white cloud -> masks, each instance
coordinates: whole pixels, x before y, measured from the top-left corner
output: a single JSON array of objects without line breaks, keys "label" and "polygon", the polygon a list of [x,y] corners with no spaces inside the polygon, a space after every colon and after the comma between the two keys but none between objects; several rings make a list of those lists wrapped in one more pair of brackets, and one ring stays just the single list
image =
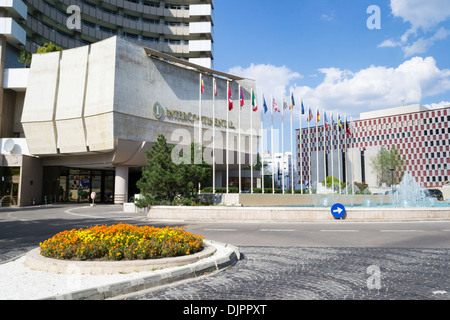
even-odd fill
[{"label": "white cloud", "polygon": [[391,0],[391,5],[392,13],[394,16],[402,18],[405,22],[409,22],[411,25],[411,31],[415,32],[420,28],[427,31],[434,27],[438,24],[450,18],[450,1],[446,0]]},{"label": "white cloud", "polygon": [[435,34],[435,35],[430,38],[420,38],[416,41],[410,45],[407,45],[403,46],[403,50],[405,54],[406,57],[410,57],[414,55],[423,53],[427,52],[429,48],[433,46],[436,41],[443,40],[449,36],[450,35],[450,31],[445,29],[446,28],[440,28]]},{"label": "white cloud", "polygon": [[438,103],[427,104],[424,106],[432,109],[438,109],[450,106],[450,102],[448,101],[442,101]]},{"label": "white cloud", "polygon": [[[396,17],[402,18],[404,22],[410,24],[410,28],[400,37],[400,41],[389,39],[380,44],[379,47],[401,47],[406,57],[410,57],[416,54],[421,54],[427,52],[434,44],[437,41],[443,40],[450,36],[450,31],[442,27],[436,31],[440,24],[450,18],[450,1],[446,0],[430,0],[426,1],[420,0],[391,0],[391,4],[392,14]],[[419,31],[425,36],[418,37]]]},{"label": "white cloud", "polygon": [[248,68],[236,67],[229,72],[241,71],[240,75],[255,79],[257,83],[258,91],[264,93],[267,101],[268,95],[274,94],[280,97],[283,90],[287,92],[294,92],[297,101],[303,100],[306,106],[327,110],[334,113],[339,113],[358,118],[361,112],[400,106],[404,98],[409,104],[420,103],[423,98],[430,97],[450,91],[450,70],[446,69],[441,70],[437,67],[436,62],[432,57],[425,58],[415,57],[394,68],[390,68],[379,66],[374,66],[355,72],[348,70],[342,70],[338,68],[324,68],[319,70],[324,76],[324,80],[316,88],[312,87],[299,85],[292,81],[302,78],[299,74],[284,67],[278,67],[271,65],[252,65]]},{"label": "white cloud", "polygon": [[391,39],[388,39],[381,43],[378,47],[396,47],[401,46],[401,42],[397,42]]},{"label": "white cloud", "polygon": [[296,72],[294,72],[285,66],[279,67],[268,64],[251,64],[247,69],[239,66],[232,68],[228,71],[230,74],[234,74],[238,76],[242,76],[247,78],[257,80],[258,92],[263,92],[268,98],[271,94],[277,96],[281,96],[283,91],[293,80],[303,78],[303,76]]}]

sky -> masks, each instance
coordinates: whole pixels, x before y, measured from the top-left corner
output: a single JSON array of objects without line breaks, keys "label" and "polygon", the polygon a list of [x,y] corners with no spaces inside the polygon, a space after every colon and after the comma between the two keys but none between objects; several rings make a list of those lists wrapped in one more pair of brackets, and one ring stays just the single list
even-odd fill
[{"label": "sky", "polygon": [[331,113],[359,119],[360,113],[418,103],[435,108],[450,103],[450,0],[227,0],[214,0],[214,69],[227,72],[256,80],[259,98],[263,93],[267,102],[272,94],[280,102],[285,91],[287,97],[293,92],[297,107],[302,100],[306,107],[316,108]]}]

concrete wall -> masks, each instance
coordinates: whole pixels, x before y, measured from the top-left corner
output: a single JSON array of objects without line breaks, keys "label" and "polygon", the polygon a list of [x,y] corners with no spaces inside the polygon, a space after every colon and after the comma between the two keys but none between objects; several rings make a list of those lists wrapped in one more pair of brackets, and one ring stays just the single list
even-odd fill
[{"label": "concrete wall", "polygon": [[[145,152],[162,132],[170,143],[189,145],[193,139],[198,139],[199,93],[199,72],[149,57],[143,48],[116,36],[91,45],[61,52],[33,56],[28,85],[22,113],[22,124],[31,154],[44,156],[61,154],[59,158],[50,160],[56,166],[61,159],[61,164],[66,163],[65,156],[78,157],[92,155],[99,152],[106,153],[115,152],[112,162],[102,164],[112,166],[118,165],[139,166],[145,165]],[[242,151],[255,153],[258,145],[256,136],[260,127],[259,112],[251,112],[251,90],[256,88],[253,80],[241,80],[239,84],[244,88],[245,107],[241,114],[241,129],[245,130],[250,129],[250,117],[253,117],[253,125],[255,136],[253,144],[249,143],[249,132],[242,133]],[[202,104],[201,114],[204,121],[202,125],[203,143],[211,147],[212,123],[208,123],[208,118],[213,118],[213,77],[204,74],[205,92],[201,98]],[[227,120],[227,82],[221,78],[217,80],[218,95],[215,99],[216,119]],[[239,109],[238,82],[234,81],[231,85],[234,102],[234,110],[228,113],[233,126],[230,130],[230,139],[238,135]],[[197,121],[168,116],[156,118],[153,107],[157,102],[165,113],[174,110],[197,116]],[[217,150],[224,149],[225,126],[217,125]],[[234,143],[234,150],[238,150],[238,144]]]}]

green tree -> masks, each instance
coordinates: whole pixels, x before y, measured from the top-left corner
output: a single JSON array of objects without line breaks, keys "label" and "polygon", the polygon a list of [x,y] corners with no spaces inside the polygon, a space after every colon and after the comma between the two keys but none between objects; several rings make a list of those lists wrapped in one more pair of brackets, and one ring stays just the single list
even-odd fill
[{"label": "green tree", "polygon": [[187,185],[191,186],[191,195],[197,194],[196,193],[197,188],[202,187],[207,187],[211,184],[212,174],[211,166],[206,163],[202,158],[204,147],[200,153],[200,148],[198,144],[192,142],[190,147],[191,157],[191,163],[182,164],[186,177],[185,177]]},{"label": "green tree", "polygon": [[147,166],[142,169],[142,178],[136,183],[145,199],[137,200],[138,206],[143,207],[150,205],[171,204],[177,199],[184,203],[189,203],[193,201],[183,201],[183,199],[189,199],[197,196],[196,190],[199,184],[206,185],[210,181],[211,175],[211,168],[203,161],[199,164],[195,164],[194,160],[197,153],[193,151],[197,147],[193,142],[190,147],[191,157],[191,163],[181,163],[177,164],[172,161],[172,155],[174,146],[169,146],[164,135],[159,135],[156,143],[153,145],[151,150],[146,152],[147,158]]},{"label": "green tree", "polygon": [[376,156],[371,159],[373,171],[377,176],[378,185],[385,183],[388,185],[392,185],[392,176],[391,169],[395,170],[394,171],[394,185],[399,183],[404,171],[404,158],[396,147],[392,146],[389,151],[386,147],[382,146],[380,150]]},{"label": "green tree", "polygon": [[18,62],[24,65],[24,68],[28,67],[31,63],[32,55],[28,52],[26,50],[22,50],[19,54],[18,58]]},{"label": "green tree", "polygon": [[38,48],[37,53],[40,54],[49,53],[51,52],[62,51],[62,48],[59,46],[58,46],[51,42],[47,43],[46,43],[42,46]]}]

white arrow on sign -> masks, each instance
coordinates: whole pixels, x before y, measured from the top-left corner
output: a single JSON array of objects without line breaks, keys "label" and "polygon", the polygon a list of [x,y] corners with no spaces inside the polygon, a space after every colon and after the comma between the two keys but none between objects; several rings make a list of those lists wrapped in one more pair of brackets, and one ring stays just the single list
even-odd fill
[{"label": "white arrow on sign", "polygon": [[341,212],[344,210],[340,207],[337,208],[337,209],[332,212],[336,213],[341,214]]}]

